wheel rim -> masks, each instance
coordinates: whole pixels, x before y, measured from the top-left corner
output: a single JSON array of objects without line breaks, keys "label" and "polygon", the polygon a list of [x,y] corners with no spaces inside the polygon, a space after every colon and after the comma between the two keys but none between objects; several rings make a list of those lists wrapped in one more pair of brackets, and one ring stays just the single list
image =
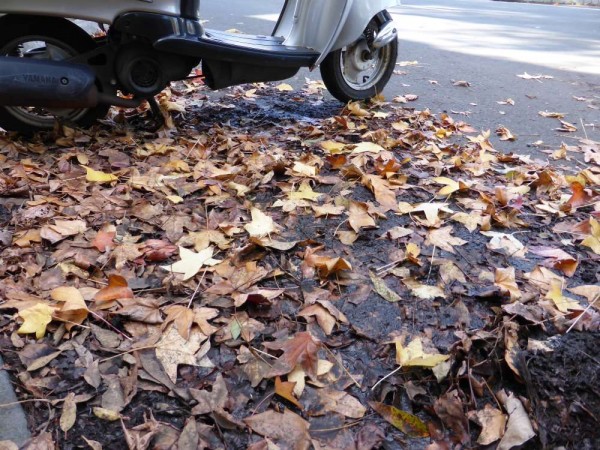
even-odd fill
[{"label": "wheel rim", "polygon": [[351,45],[342,49],[340,61],[341,72],[347,84],[352,88],[360,91],[367,90],[375,86],[383,78],[392,56],[391,44],[371,52],[366,39],[361,39]]},{"label": "wheel rim", "polygon": [[[65,60],[77,55],[77,51],[67,44],[59,40],[45,36],[24,36],[10,42],[0,49],[0,55],[18,57],[58,61]],[[75,122],[87,113],[89,109],[62,109],[35,107],[5,106],[5,109],[18,120],[32,127],[48,129],[54,127],[55,117],[59,117],[63,120]]]}]

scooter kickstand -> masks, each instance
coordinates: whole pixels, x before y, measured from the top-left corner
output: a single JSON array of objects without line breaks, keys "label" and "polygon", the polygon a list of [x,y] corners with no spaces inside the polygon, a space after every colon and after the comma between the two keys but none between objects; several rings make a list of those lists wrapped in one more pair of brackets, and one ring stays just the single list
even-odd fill
[{"label": "scooter kickstand", "polygon": [[165,125],[165,119],[163,115],[159,105],[155,97],[150,98],[146,99],[151,109],[152,115],[156,123],[154,127],[156,131]]}]

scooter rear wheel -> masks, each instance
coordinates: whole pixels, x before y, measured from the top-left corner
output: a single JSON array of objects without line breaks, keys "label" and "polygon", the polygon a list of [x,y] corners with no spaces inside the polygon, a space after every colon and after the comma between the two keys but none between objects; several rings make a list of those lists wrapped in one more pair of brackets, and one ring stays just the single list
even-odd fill
[{"label": "scooter rear wheel", "polygon": [[369,47],[366,35],[373,29],[376,29],[391,17],[386,11],[376,16],[359,39],[350,45],[338,50],[329,53],[321,65],[320,70],[323,80],[330,93],[339,100],[345,103],[349,101],[369,99],[382,92],[394,71],[398,50],[398,41],[394,40],[386,46],[372,51]]},{"label": "scooter rear wheel", "polygon": [[[57,18],[17,16],[5,16],[0,21],[0,56],[6,56],[29,57],[39,59],[64,60],[92,50],[97,46],[94,40],[83,30],[73,23],[65,19]],[[70,123],[83,127],[91,126],[97,119],[105,116],[109,110],[109,105],[100,105],[94,108],[78,109],[49,109],[37,107],[22,107],[0,106],[0,127],[10,131],[29,133],[53,129],[57,117],[62,122]]]}]

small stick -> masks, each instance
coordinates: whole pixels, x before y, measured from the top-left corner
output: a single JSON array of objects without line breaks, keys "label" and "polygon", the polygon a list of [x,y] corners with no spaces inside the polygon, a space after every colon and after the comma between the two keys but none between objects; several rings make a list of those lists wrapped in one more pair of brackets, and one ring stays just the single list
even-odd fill
[{"label": "small stick", "polygon": [[96,318],[104,323],[120,335],[127,339],[128,340],[132,341],[133,339],[128,336],[120,330],[115,327],[109,322],[98,314],[91,310],[89,310],[90,314],[91,314]]},{"label": "small stick", "polygon": [[400,366],[389,373],[376,383],[371,389],[372,391],[381,383],[385,380],[393,375],[399,371],[402,367],[402,365],[400,365]]},{"label": "small stick", "polygon": [[567,330],[565,334],[570,332],[572,329],[578,322],[587,312],[600,298],[600,294],[597,294],[595,298],[582,313],[583,314],[579,315]]},{"label": "small stick", "polygon": [[582,126],[586,140],[589,140],[586,130],[585,125],[581,117],[580,118],[580,122]]}]

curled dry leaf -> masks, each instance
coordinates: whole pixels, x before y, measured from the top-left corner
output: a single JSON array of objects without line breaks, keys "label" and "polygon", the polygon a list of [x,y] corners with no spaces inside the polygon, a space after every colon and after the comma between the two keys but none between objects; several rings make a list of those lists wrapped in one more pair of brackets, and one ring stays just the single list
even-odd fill
[{"label": "curled dry leaf", "polygon": [[469,419],[477,423],[482,429],[477,441],[478,444],[483,445],[489,445],[498,440],[501,439],[504,434],[506,422],[506,416],[499,410],[487,403],[482,410],[476,411],[472,411],[468,414]]},{"label": "curled dry leaf", "polygon": [[504,292],[508,293],[513,301],[521,298],[522,294],[516,282],[515,277],[515,270],[513,266],[508,268],[497,268],[495,272],[495,280],[494,284],[498,287]]},{"label": "curled dry leaf", "polygon": [[372,272],[370,272],[370,277],[375,290],[380,296],[389,302],[397,302],[401,300],[401,298],[396,292],[389,288],[383,279],[377,276]]},{"label": "curled dry leaf", "polygon": [[534,437],[535,433],[527,413],[521,401],[511,393],[507,396],[504,392],[500,392],[499,398],[509,416],[506,430],[497,448],[499,450],[508,450],[521,445]]}]

